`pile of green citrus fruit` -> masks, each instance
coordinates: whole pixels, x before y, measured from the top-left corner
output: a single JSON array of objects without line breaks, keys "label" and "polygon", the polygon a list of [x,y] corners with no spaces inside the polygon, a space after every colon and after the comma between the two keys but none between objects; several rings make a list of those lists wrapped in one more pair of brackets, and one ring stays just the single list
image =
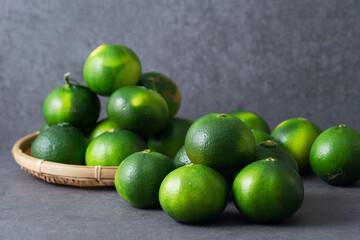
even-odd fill
[{"label": "pile of green citrus fruit", "polygon": [[[180,107],[181,99],[179,88],[171,79],[159,72],[142,73],[140,60],[132,50],[122,45],[101,45],[88,56],[83,70],[86,86],[77,82],[66,73],[64,77],[65,84],[52,91],[46,98],[43,105],[43,115],[46,122],[32,145],[31,155],[37,158],[61,163],[94,166],[118,166],[115,178],[115,186],[118,193],[125,201],[138,208],[151,208],[159,206],[172,218],[180,222],[196,222],[210,220],[220,215],[227,205],[230,191],[236,207],[245,217],[257,222],[269,222],[282,220],[294,214],[301,206],[304,196],[304,187],[300,174],[308,173],[311,169],[322,179],[331,185],[349,185],[360,179],[360,134],[351,128],[342,124],[331,128],[323,132],[317,125],[303,118],[289,119],[281,123],[271,132],[265,120],[255,113],[246,111],[235,111],[228,113],[210,113],[194,121],[175,116]],[[98,121],[100,113],[100,103],[98,95],[109,96],[106,107],[107,118]]]}]

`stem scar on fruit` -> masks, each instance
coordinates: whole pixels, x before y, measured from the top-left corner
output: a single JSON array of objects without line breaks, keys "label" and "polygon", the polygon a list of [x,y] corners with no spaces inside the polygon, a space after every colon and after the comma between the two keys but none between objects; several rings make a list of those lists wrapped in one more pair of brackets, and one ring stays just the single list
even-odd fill
[{"label": "stem scar on fruit", "polygon": [[276,145],[276,142],[272,140],[268,140],[264,141],[264,144],[268,146],[272,146]]},{"label": "stem scar on fruit", "polygon": [[266,158],[265,161],[269,161],[274,162],[276,160],[274,158],[268,157],[270,158]]}]

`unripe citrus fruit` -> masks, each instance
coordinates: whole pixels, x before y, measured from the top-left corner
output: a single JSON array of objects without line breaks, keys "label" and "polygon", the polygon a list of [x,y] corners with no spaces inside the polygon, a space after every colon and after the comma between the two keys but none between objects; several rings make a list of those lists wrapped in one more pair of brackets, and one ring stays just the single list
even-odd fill
[{"label": "unripe citrus fruit", "polygon": [[96,124],[96,125],[92,130],[89,136],[89,140],[91,141],[95,138],[103,133],[108,131],[112,129],[119,129],[116,124],[111,121],[112,120],[106,119],[104,119],[102,120]]},{"label": "unripe citrus fruit", "polygon": [[180,107],[181,101],[181,96],[180,91],[176,84],[169,78],[163,74],[156,72],[149,72],[141,75],[139,80],[138,85],[143,86],[144,86],[157,92],[163,96],[167,103],[169,110],[169,116],[171,117],[175,116],[178,111]]},{"label": "unripe citrus fruit", "polygon": [[161,184],[159,192],[159,199],[162,209],[172,218],[178,221],[187,223],[198,222],[209,220],[221,214],[226,207],[227,203],[229,189],[225,180],[221,174],[209,167],[195,164],[189,164],[176,169],[167,175]]},{"label": "unripe citrus fruit", "polygon": [[313,144],[310,154],[310,160],[311,166],[316,175],[326,182],[333,185],[347,185],[352,184],[360,179],[360,134],[351,128],[343,124],[329,128],[319,135]]},{"label": "unripe citrus fruit", "polygon": [[271,135],[276,141],[280,143],[290,152],[297,162],[301,174],[302,173],[307,172],[310,168],[309,155],[311,147],[313,143],[316,138],[321,132],[321,130],[318,126],[304,118],[293,118],[282,122],[274,129]]},{"label": "unripe citrus fruit", "polygon": [[292,155],[279,143],[276,142],[272,140],[268,140],[257,144],[256,149],[256,154],[255,159],[258,160],[269,158],[269,157],[274,158],[286,164],[290,167],[294,169],[297,173],[299,173],[299,169],[296,161]]},{"label": "unripe citrus fruit", "polygon": [[252,112],[246,111],[242,111],[238,110],[240,111],[234,111],[229,113],[229,114],[238,118],[246,124],[251,129],[257,129],[262,131],[266,133],[270,133],[270,130],[267,123],[266,123],[264,119],[257,114]]},{"label": "unripe citrus fruit", "polygon": [[266,222],[282,220],[294,214],[300,207],[303,201],[304,195],[304,187],[301,179],[297,172],[281,161],[271,158],[266,159],[253,162],[240,171],[240,172],[236,177],[233,184],[232,189],[235,204],[239,211],[251,220],[258,222]]},{"label": "unripe citrus fruit", "polygon": [[194,122],[188,131],[185,140],[185,148],[188,156],[193,163],[205,165],[213,168],[221,172],[234,171],[239,170],[254,160],[255,154],[255,140],[250,128],[239,119],[228,114],[217,113],[213,113],[203,116]]},{"label": "unripe citrus fruit", "polygon": [[162,154],[148,150],[144,150],[144,151],[132,154],[125,159],[120,165],[115,176],[115,186],[120,196],[126,201],[136,207],[143,208],[150,208],[159,205],[159,188],[161,183],[165,176],[175,168],[172,160],[168,157]]},{"label": "unripe citrus fruit", "polygon": [[[176,155],[174,159],[174,163],[176,168],[178,168],[185,165],[190,164],[192,163],[188,156],[187,155],[185,148],[185,146],[182,146]],[[231,171],[229,172],[223,172],[225,173],[219,172],[222,176],[223,176],[227,183],[229,187],[231,187],[235,176],[234,174],[235,173]]]},{"label": "unripe citrus fruit", "polygon": [[254,136],[256,144],[258,144],[265,141],[269,140],[273,140],[273,138],[267,133],[261,130],[255,129],[251,129],[252,132]]},{"label": "unripe citrus fruit", "polygon": [[49,129],[49,125],[46,123],[44,123],[41,128],[40,131],[41,132],[47,129],[48,127]]},{"label": "unripe citrus fruit", "polygon": [[110,120],[114,122],[119,128],[133,131],[145,136],[152,136],[162,131],[166,125],[169,117],[167,104],[163,97],[158,93],[145,87],[135,86],[127,86],[119,89],[111,95],[107,103],[107,114]]},{"label": "unripe citrus fruit", "polygon": [[43,159],[47,161],[69,164],[73,164],[82,165],[84,164],[86,147],[87,147],[87,141],[85,137],[80,130],[74,127],[67,124],[57,124],[59,125],[54,125],[42,131],[36,138],[32,145],[30,155],[36,158]]},{"label": "unripe citrus fruit", "polygon": [[174,159],[174,163],[176,168],[178,168],[185,165],[192,163],[188,156],[187,155],[185,148],[185,146],[182,146],[179,150]]},{"label": "unripe citrus fruit", "polygon": [[65,74],[65,78],[66,84],[52,91],[46,98],[43,105],[43,114],[45,121],[49,126],[65,122],[84,131],[95,124],[100,114],[100,101],[96,94],[86,87],[71,83],[70,82],[69,74]]},{"label": "unripe citrus fruit", "polygon": [[96,48],[88,57],[84,65],[83,74],[86,83],[91,90],[100,95],[107,96],[111,95],[116,90],[121,87],[129,85],[136,85],[141,74],[141,65],[137,55],[128,47],[121,45],[107,45],[103,44]]},{"label": "unripe citrus fruit", "polygon": [[87,148],[85,157],[86,165],[91,166],[101,165],[102,166],[117,166],[127,157],[133,153],[144,150],[146,148],[146,144],[141,137],[134,133],[126,130],[116,130],[112,129],[107,132],[102,134],[96,138],[92,140]]},{"label": "unripe citrus fruit", "polygon": [[166,155],[172,159],[173,159],[179,150],[184,144],[186,134],[193,121],[184,118],[180,118],[176,117],[177,118],[170,118],[165,128],[159,133],[154,136],[148,138],[148,148],[153,151],[159,152]]}]

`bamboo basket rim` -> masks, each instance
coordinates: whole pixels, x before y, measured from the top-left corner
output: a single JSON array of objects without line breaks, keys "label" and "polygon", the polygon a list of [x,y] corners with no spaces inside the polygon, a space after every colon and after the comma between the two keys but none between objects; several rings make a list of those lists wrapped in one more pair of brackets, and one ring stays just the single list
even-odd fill
[{"label": "bamboo basket rim", "polygon": [[118,167],[92,166],[75,165],[52,162],[32,157],[29,153],[33,140],[38,136],[39,132],[36,132],[25,136],[16,141],[11,150],[13,157],[23,170],[36,177],[50,183],[83,187],[93,187],[114,186],[114,179],[116,171]]}]

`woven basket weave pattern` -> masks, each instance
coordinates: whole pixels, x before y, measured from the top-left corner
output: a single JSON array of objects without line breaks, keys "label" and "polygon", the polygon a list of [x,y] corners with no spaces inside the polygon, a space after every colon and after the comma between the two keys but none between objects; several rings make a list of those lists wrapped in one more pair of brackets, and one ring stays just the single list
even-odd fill
[{"label": "woven basket weave pattern", "polygon": [[25,171],[37,178],[49,183],[82,187],[99,187],[114,186],[114,178],[117,167],[103,167],[97,166],[97,167],[73,165],[45,161],[31,157],[29,153],[32,143],[38,134],[38,132],[26,136],[17,141],[14,145],[12,151],[15,160],[21,167]]}]

